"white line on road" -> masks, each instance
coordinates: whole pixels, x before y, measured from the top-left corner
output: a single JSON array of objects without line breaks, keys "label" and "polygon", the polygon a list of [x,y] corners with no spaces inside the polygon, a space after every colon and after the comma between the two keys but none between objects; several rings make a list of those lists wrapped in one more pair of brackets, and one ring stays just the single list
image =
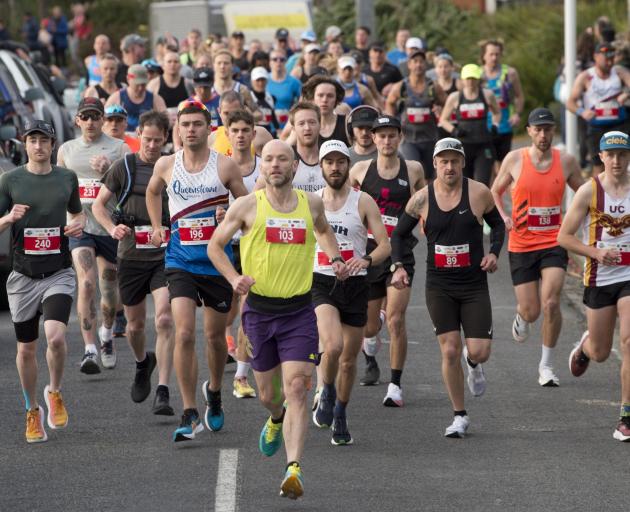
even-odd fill
[{"label": "white line on road", "polygon": [[236,512],[237,484],[238,449],[220,449],[217,481],[215,493],[215,503],[214,512]]}]

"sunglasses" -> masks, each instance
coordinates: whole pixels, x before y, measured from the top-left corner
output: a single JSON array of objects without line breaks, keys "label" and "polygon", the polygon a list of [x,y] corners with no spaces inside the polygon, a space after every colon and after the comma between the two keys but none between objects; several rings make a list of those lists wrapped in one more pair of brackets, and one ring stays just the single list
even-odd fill
[{"label": "sunglasses", "polygon": [[178,108],[178,112],[182,112],[184,109],[191,108],[195,108],[204,111],[209,112],[205,105],[202,103],[196,100],[184,100],[179,104]]},{"label": "sunglasses", "polygon": [[270,59],[272,60],[270,61],[277,62],[285,62],[286,60],[286,58],[282,57],[275,57]]},{"label": "sunglasses", "polygon": [[99,121],[103,117],[101,113],[97,112],[85,112],[77,115],[81,121],[89,121],[87,120]]}]

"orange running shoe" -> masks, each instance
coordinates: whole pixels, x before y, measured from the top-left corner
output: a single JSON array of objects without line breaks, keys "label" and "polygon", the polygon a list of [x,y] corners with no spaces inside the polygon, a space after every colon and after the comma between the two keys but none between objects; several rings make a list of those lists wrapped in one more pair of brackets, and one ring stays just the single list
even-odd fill
[{"label": "orange running shoe", "polygon": [[[228,354],[228,362],[234,362],[235,360],[236,362],[236,346],[234,337],[230,335],[228,335],[227,337],[226,335],[226,339]],[[230,361],[229,358],[233,359]]]},{"label": "orange running shoe", "polygon": [[50,391],[48,384],[44,390],[44,395],[47,407],[48,408],[47,421],[48,426],[52,429],[62,429],[66,427],[68,423],[68,414],[63,402],[62,396],[60,391]]},{"label": "orange running shoe", "polygon": [[27,410],[26,432],[25,434],[27,443],[38,443],[47,441],[47,435],[44,427],[43,418],[43,410],[40,405],[38,408],[33,410]]}]

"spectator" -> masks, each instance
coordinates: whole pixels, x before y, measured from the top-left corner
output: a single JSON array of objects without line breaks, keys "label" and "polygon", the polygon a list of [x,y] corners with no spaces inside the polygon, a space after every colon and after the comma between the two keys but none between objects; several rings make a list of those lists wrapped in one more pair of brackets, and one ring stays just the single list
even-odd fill
[{"label": "spectator", "polygon": [[58,67],[63,68],[67,67],[66,52],[68,48],[68,37],[69,31],[67,18],[63,13],[61,7],[55,6],[52,11],[52,24],[48,26],[52,36],[52,43],[54,51],[54,57],[55,63]]},{"label": "spectator", "polygon": [[31,12],[26,12],[23,19],[22,32],[22,36],[25,43],[26,43],[30,50],[35,50],[39,49],[38,39],[39,31],[39,24],[37,18],[34,17]]},{"label": "spectator", "polygon": [[5,25],[4,20],[0,19],[0,41],[7,41],[11,39],[10,35]]},{"label": "spectator", "polygon": [[40,24],[40,28],[38,33],[37,46],[42,55],[42,62],[47,65],[51,65],[51,56],[53,55],[54,49],[52,43],[53,37],[50,32],[51,20],[47,18],[42,20]]},{"label": "spectator", "polygon": [[407,54],[405,50],[405,45],[410,36],[410,31],[407,29],[399,29],[396,34],[396,47],[387,53],[387,59],[392,65],[397,66],[403,61],[407,59]]},{"label": "spectator", "polygon": [[73,17],[69,23],[70,36],[69,39],[69,47],[71,59],[77,69],[81,69],[81,62],[80,55],[82,46],[90,39],[93,29],[93,25],[89,19],[84,4],[78,3],[72,6]]}]

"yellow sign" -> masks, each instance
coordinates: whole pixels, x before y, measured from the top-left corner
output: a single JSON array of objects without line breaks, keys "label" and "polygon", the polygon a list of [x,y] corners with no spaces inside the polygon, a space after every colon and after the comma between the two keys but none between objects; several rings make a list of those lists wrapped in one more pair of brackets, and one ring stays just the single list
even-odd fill
[{"label": "yellow sign", "polygon": [[247,41],[255,38],[265,41],[273,40],[277,29],[282,28],[289,30],[291,39],[298,40],[300,35],[303,31],[312,29],[312,16],[307,1],[297,0],[274,1],[270,0],[263,1],[241,0],[234,0],[224,4],[223,11],[226,26],[228,33],[238,30],[245,33]]}]

